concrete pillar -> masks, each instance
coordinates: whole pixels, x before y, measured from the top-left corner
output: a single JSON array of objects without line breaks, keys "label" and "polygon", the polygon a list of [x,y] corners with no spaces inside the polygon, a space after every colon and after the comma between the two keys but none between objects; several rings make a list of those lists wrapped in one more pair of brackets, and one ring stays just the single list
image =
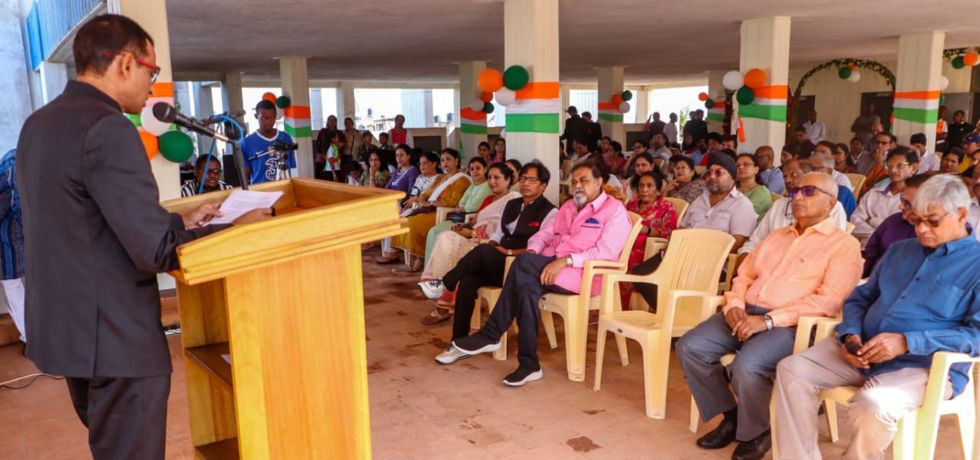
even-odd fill
[{"label": "concrete pillar", "polygon": [[[746,20],[741,25],[740,58],[740,71],[744,74],[755,67],[765,71],[766,80],[763,86],[755,90],[755,99],[752,103],[738,107],[746,140],[740,144],[739,150],[753,152],[758,146],[769,145],[777,149],[785,143],[786,106],[788,94],[788,68],[791,21],[789,17],[779,16]],[[776,159],[777,166],[780,160]]]},{"label": "concrete pillar", "polygon": [[[213,87],[199,82],[192,82],[192,89],[193,99],[195,102],[196,116],[200,118],[205,118],[214,114],[214,110],[212,94]],[[213,140],[203,135],[197,135],[198,155],[205,155],[210,151]],[[220,141],[214,148],[213,154],[220,159],[223,151]]]},{"label": "concrete pillar", "polygon": [[[564,84],[560,86],[560,117],[562,121],[568,118],[567,109],[571,105],[571,97],[570,93],[571,89],[570,85]],[[581,108],[579,108],[581,114]]]},{"label": "concrete pillar", "polygon": [[337,102],[338,126],[343,129],[343,122],[344,118],[349,117],[356,121],[356,110],[355,89],[353,83],[349,82],[341,82],[337,89]]},{"label": "concrete pillar", "polygon": [[67,71],[67,65],[63,63],[58,63],[45,61],[39,66],[38,70],[41,81],[41,95],[43,104],[46,104],[62,93],[67,83],[68,78]]},{"label": "concrete pillar", "polygon": [[623,114],[619,112],[619,106],[610,101],[611,97],[622,93],[624,88],[623,75],[625,69],[621,66],[599,67],[598,86],[598,119],[604,135],[625,144],[625,131],[623,125]]},{"label": "concrete pillar", "polygon": [[717,104],[710,109],[706,109],[703,104],[699,102],[698,107],[706,112],[705,119],[707,122],[709,132],[723,132],[723,127],[725,112],[725,89],[722,82],[726,70],[712,70],[708,72],[708,94]]},{"label": "concrete pillar", "polygon": [[549,169],[552,177],[545,195],[554,203],[558,204],[559,148],[559,136],[561,129],[561,106],[559,78],[559,0],[504,0],[505,38],[505,66],[520,65],[528,69],[531,78],[528,86],[517,92],[517,101],[506,108],[506,133],[508,156],[524,163],[537,159]]},{"label": "concrete pillar", "polygon": [[320,88],[315,88],[310,90],[311,129],[315,132],[321,129],[325,126],[325,120],[323,114],[322,91]]},{"label": "concrete pillar", "polygon": [[[636,117],[634,123],[645,123],[652,113],[649,104],[648,91],[643,87],[636,87],[632,89],[634,95],[632,103],[634,104]],[[661,119],[666,122],[669,114],[661,113]],[[623,148],[627,148],[625,144]]]},{"label": "concrete pillar", "polygon": [[458,96],[460,106],[457,113],[457,122],[460,127],[459,146],[463,157],[467,159],[477,156],[479,142],[487,141],[487,127],[486,114],[481,111],[474,111],[468,108],[468,102],[474,98],[478,89],[477,80],[479,75],[486,67],[486,61],[467,61],[459,64],[459,85]]},{"label": "concrete pillar", "polygon": [[[148,107],[162,101],[173,103],[174,91],[169,41],[168,18],[165,0],[109,0],[107,4],[108,12],[127,16],[141,25],[153,39],[155,44],[156,63],[161,69],[157,82],[153,85],[151,97],[147,101]],[[180,198],[180,187],[179,166],[157,154],[150,162],[152,170],[158,186],[160,200]]]},{"label": "concrete pillar", "polygon": [[940,90],[940,84],[945,36],[944,32],[933,31],[900,35],[896,79],[896,88],[894,106],[894,123],[891,131],[901,140],[906,140],[914,133],[925,133],[927,140],[926,146],[935,146]]},{"label": "concrete pillar", "polygon": [[20,15],[17,0],[0,0],[0,62],[4,62],[4,71],[0,73],[0,94],[5,94],[4,116],[0,118],[0,155],[16,146],[23,123],[32,112],[31,85],[28,66],[25,60],[25,44],[22,39],[21,29],[22,19]]},{"label": "concrete pillar", "polygon": [[230,113],[245,112],[245,115],[235,118],[239,123],[244,124],[244,120],[252,108],[248,111],[245,110],[243,99],[242,86],[242,80],[241,73],[237,72],[230,72],[225,74],[222,83],[222,98],[224,109]]},{"label": "concrete pillar", "polygon": [[279,57],[280,69],[280,80],[283,94],[291,99],[291,106],[283,109],[285,130],[292,137],[299,147],[296,153],[297,174],[301,177],[313,177],[314,172],[312,134],[310,122],[309,82],[307,68],[307,58],[300,56]]}]

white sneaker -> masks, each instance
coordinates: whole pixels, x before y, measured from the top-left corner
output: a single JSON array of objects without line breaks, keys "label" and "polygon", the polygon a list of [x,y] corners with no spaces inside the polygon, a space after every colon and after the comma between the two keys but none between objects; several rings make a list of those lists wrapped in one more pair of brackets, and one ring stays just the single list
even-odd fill
[{"label": "white sneaker", "polygon": [[418,282],[418,286],[424,295],[431,300],[438,300],[445,292],[445,287],[440,279],[433,279],[429,280]]},{"label": "white sneaker", "polygon": [[454,344],[450,344],[445,350],[445,351],[439,354],[435,359],[438,363],[446,365],[451,364],[461,359],[465,359],[473,356],[465,353],[456,348]]}]

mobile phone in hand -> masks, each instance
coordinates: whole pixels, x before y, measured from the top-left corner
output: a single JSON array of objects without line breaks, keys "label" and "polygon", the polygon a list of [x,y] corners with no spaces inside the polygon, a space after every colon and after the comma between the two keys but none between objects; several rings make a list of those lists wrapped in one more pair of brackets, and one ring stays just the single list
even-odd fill
[{"label": "mobile phone in hand", "polygon": [[846,343],[845,341],[845,346],[848,352],[853,355],[855,356],[859,356],[857,352],[861,349],[862,345],[851,341],[847,341]]}]

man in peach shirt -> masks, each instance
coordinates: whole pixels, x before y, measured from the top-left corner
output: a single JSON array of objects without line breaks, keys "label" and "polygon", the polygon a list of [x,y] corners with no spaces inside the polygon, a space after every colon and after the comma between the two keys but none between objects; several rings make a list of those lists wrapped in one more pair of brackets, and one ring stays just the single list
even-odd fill
[{"label": "man in peach shirt", "polygon": [[[795,327],[800,316],[836,316],[840,311],[843,301],[859,281],[863,265],[859,242],[839,228],[829,216],[836,202],[838,186],[828,174],[810,173],[797,180],[796,186],[788,190],[796,224],[773,231],[745,260],[739,268],[730,292],[725,293],[727,303],[723,310],[684,335],[677,344],[677,354],[702,417],[706,422],[721,413],[725,417],[718,427],[697,440],[698,446],[707,449],[720,449],[738,440],[732,459],[762,459],[770,447],[769,404],[777,362],[791,354],[795,336]],[[737,352],[737,356],[729,370],[731,387],[720,357]]]}]

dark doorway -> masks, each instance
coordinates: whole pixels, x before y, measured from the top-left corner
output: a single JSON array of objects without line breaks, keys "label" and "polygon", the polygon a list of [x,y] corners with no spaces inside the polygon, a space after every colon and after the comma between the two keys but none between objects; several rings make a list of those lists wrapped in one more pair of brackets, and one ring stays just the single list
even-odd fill
[{"label": "dark doorway", "polygon": [[[792,128],[800,127],[809,120],[809,115],[812,110],[815,110],[815,96],[800,96],[796,101],[795,108],[796,106],[796,124],[798,125]],[[819,113],[818,118],[819,120]]]},{"label": "dark doorway", "polygon": [[893,102],[894,92],[869,92],[861,94],[861,103],[859,109],[859,114],[863,115],[865,109],[870,102],[875,105],[875,113],[880,118],[884,132],[890,132],[891,124],[891,114],[893,106]]}]

